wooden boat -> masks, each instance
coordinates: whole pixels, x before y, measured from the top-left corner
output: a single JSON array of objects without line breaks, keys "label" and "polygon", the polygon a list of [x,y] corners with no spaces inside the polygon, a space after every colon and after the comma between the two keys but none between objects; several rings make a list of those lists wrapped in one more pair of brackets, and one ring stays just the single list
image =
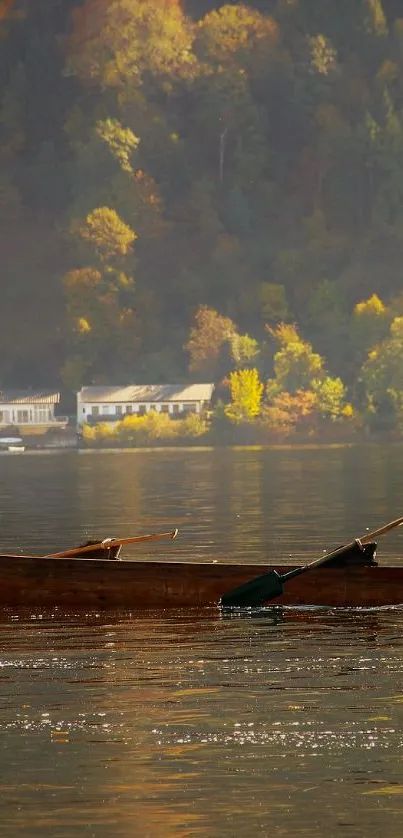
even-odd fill
[{"label": "wooden boat", "polygon": [[[226,592],[274,569],[283,574],[297,566],[242,564],[209,562],[130,560],[111,561],[107,558],[91,558],[86,558],[88,547],[83,549],[81,558],[35,556],[0,554],[0,606],[51,607],[109,609],[124,607],[130,609],[148,609],[217,607]],[[403,566],[382,566],[373,561],[376,545],[370,544],[358,558],[350,555],[334,560],[288,581],[283,594],[270,604],[277,605],[302,605],[360,607],[373,607],[403,604]]]}]

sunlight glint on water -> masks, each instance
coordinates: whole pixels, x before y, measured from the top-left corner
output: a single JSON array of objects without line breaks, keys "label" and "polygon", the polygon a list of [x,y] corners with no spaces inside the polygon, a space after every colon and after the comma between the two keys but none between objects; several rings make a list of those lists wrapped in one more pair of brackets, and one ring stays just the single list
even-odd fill
[{"label": "sunlight glint on water", "polygon": [[[403,799],[403,608],[367,612],[268,608],[246,618],[220,616],[219,612],[71,614],[2,611],[0,626],[0,738],[2,815],[0,834],[7,836],[139,836],[143,838],[206,836],[353,836],[401,838]],[[401,448],[365,448],[288,451],[142,452],[95,454],[32,455],[0,459],[0,499],[3,548],[37,551],[68,546],[93,535],[129,535],[177,525],[181,533],[168,552],[176,557],[265,561],[272,556],[285,561],[290,554],[306,559],[402,514]],[[394,534],[379,543],[379,560],[402,555],[402,534]],[[141,555],[165,557],[164,548],[158,542]]]}]

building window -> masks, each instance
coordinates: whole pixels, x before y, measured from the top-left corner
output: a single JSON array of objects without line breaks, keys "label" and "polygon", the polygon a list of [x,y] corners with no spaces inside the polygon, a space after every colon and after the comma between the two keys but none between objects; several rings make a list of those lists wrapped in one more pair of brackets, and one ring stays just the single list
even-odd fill
[{"label": "building window", "polygon": [[122,406],[120,405],[116,405],[115,411],[116,413],[116,415],[121,416],[122,414]]},{"label": "building window", "polygon": [[[37,407],[35,408],[34,409],[34,422],[36,422],[39,424],[48,422],[47,421],[47,412],[46,408]],[[17,421],[24,421],[20,419],[19,420],[18,415],[21,412],[19,411],[18,410],[17,417]]]},{"label": "building window", "polygon": [[162,406],[161,404],[160,411],[163,413],[169,413],[169,405],[165,404],[163,404]]},{"label": "building window", "polygon": [[86,408],[84,407],[83,406],[82,411],[83,415],[87,414],[86,413]]},{"label": "building window", "polygon": [[92,406],[92,415],[95,416],[99,416],[99,406]]},{"label": "building window", "polygon": [[179,414],[180,410],[180,405],[178,404],[173,404],[173,411],[172,409],[173,414]]},{"label": "building window", "polygon": [[138,414],[141,415],[145,415],[147,411],[146,406],[147,405],[141,404],[140,404],[138,408]]},{"label": "building window", "polygon": [[20,423],[28,423],[29,421],[29,415],[28,410],[18,410],[17,413],[17,422]]},{"label": "building window", "polygon": [[189,413],[194,413],[197,411],[197,407],[196,403],[188,403],[184,405],[184,412]]},{"label": "building window", "polygon": [[125,410],[126,414],[131,415],[133,411],[132,409],[132,405],[126,405]]}]

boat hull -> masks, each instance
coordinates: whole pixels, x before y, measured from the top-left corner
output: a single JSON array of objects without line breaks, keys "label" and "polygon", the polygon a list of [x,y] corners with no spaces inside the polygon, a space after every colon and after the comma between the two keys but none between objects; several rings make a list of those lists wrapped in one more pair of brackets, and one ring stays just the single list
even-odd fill
[{"label": "boat hull", "polygon": [[[102,609],[121,607],[133,609],[155,608],[160,609],[168,608],[217,607],[224,593],[270,570],[276,569],[280,573],[286,572],[295,566],[176,562],[168,561],[109,561],[105,559],[56,559],[3,554],[0,558],[0,606],[47,607],[80,607]],[[290,580],[285,586],[283,595],[272,601],[272,605],[309,605],[343,607],[374,607],[403,604],[403,567],[361,566],[330,567],[325,565]]]}]

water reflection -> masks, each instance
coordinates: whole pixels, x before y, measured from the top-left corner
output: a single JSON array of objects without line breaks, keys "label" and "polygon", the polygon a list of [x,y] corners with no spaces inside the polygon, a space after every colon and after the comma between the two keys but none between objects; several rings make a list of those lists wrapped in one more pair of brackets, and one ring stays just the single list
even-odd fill
[{"label": "water reflection", "polygon": [[[10,699],[1,710],[2,743],[8,740],[7,781],[1,788],[8,801],[7,825],[23,831],[29,818],[31,834],[67,834],[66,829],[98,835],[131,835],[135,824],[138,834],[154,836],[249,833],[248,829],[277,828],[279,813],[290,835],[298,826],[303,834],[320,835],[326,817],[358,824],[353,803],[355,785],[376,796],[373,808],[400,788],[388,758],[402,747],[402,737],[395,720],[400,708],[399,696],[384,691],[394,672],[401,672],[402,615],[397,609],[368,614],[283,609],[281,625],[268,613],[228,621],[215,614],[145,614],[135,619],[130,614],[76,615],[43,615],[39,621],[26,615],[3,614],[1,633],[3,692]],[[300,823],[306,796],[320,800],[322,815],[311,825]],[[346,758],[349,766],[347,789],[339,782],[345,777]],[[376,835],[376,819],[371,831],[367,809],[368,834]],[[23,755],[25,783],[19,782]],[[338,781],[329,798],[328,783]],[[380,667],[385,681],[382,689],[379,685]],[[34,804],[40,795],[41,811]],[[340,805],[347,814],[340,820]],[[57,807],[49,805],[57,794]],[[17,808],[23,798],[24,812]]]},{"label": "water reflection", "polygon": [[[178,836],[260,832],[278,830],[279,817],[286,834],[322,835],[325,822],[332,824],[336,835],[341,824],[364,825],[367,835],[379,835],[380,815],[390,824],[389,834],[398,834],[400,775],[398,755],[402,747],[401,709],[403,697],[395,687],[401,682],[403,614],[398,608],[369,613],[284,608],[273,618],[272,608],[254,615],[223,620],[218,613],[87,614],[39,615],[2,613],[0,640],[2,700],[0,716],[3,775],[2,794],[7,801],[5,826],[22,834],[66,834],[123,835]],[[312,823],[310,811],[314,803],[318,814]]]},{"label": "water reflection", "polygon": [[[156,541],[141,549],[141,555],[151,555],[162,558],[174,552],[175,558],[229,559],[263,562],[272,559],[285,562],[291,557],[305,561],[321,554],[323,549],[333,547],[401,514],[399,499],[402,495],[403,474],[400,465],[401,447],[358,447],[299,450],[214,450],[101,452],[35,454],[1,460],[0,481],[0,501],[3,548],[27,551],[61,549],[89,537],[116,535],[124,536],[179,526],[180,538],[174,545]],[[395,533],[380,543],[381,555],[400,556],[399,537]]]},{"label": "water reflection", "polygon": [[[401,755],[403,746],[403,610],[399,608],[372,610],[291,609],[277,606],[248,612],[223,614],[218,610],[178,612],[64,612],[60,609],[33,613],[10,609],[0,612],[0,746],[1,834],[24,836],[138,836],[142,838],[252,835],[324,837],[349,833],[357,838],[400,838],[402,809]],[[25,550],[62,547],[97,533],[126,535],[179,525],[181,537],[169,547],[156,542],[143,555],[266,561],[268,552],[285,561],[290,553],[304,560],[401,514],[402,476],[399,464],[400,448],[359,449],[138,452],[3,458],[0,471],[3,546]],[[380,541],[379,557],[400,557],[401,533]]]}]

